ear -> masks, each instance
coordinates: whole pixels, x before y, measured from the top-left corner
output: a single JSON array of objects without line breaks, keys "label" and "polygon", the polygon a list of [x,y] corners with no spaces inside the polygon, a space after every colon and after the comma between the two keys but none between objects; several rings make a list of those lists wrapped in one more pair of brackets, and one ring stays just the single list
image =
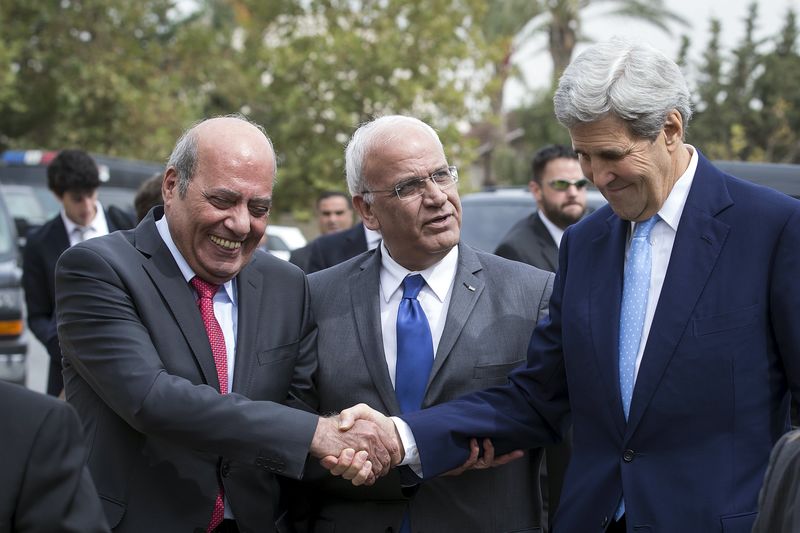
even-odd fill
[{"label": "ear", "polygon": [[530,180],[528,186],[529,190],[537,201],[537,205],[541,203],[541,199],[542,189],[540,184],[533,180]]},{"label": "ear", "polygon": [[670,152],[674,152],[678,147],[682,146],[682,144],[684,129],[680,113],[676,109],[672,109],[667,115],[663,130],[665,141],[667,148]]},{"label": "ear", "polygon": [[176,171],[173,167],[169,167],[166,171],[161,187],[162,195],[165,204],[179,197],[178,182],[178,176]]},{"label": "ear", "polygon": [[365,201],[362,195],[357,195],[353,197],[353,204],[364,224],[369,229],[379,231],[380,229],[380,224],[372,209],[372,205]]}]

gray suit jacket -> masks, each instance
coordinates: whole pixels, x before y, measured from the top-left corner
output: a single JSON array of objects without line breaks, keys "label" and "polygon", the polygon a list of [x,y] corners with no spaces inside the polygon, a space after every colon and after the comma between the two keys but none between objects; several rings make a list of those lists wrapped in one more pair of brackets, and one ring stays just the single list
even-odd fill
[{"label": "gray suit jacket", "polygon": [[[354,487],[326,475],[315,485],[318,507],[311,512],[314,517],[312,531],[397,532],[404,513],[409,508],[413,531],[460,532],[538,531],[541,524],[538,470],[542,450],[536,449],[522,459],[500,468],[468,472],[458,477],[436,479],[418,486],[418,491],[403,489],[397,470],[371,487]],[[521,263],[509,261],[460,245],[458,265],[445,327],[436,353],[423,407],[441,403],[466,393],[505,382],[508,371],[524,363],[529,339],[537,320],[546,314],[554,276]],[[337,411],[362,401],[390,416],[400,413],[385,361],[379,310],[380,248],[309,277],[312,306],[318,325],[319,367],[317,381],[320,412]]]},{"label": "gray suit jacket", "polygon": [[111,527],[118,531],[206,531],[220,479],[241,531],[274,531],[278,494],[276,474],[300,478],[318,417],[280,405],[291,392],[300,397],[307,393],[316,363],[313,348],[316,332],[310,317],[305,279],[300,269],[259,251],[238,276],[238,328],[234,380],[231,394],[221,395],[210,345],[193,294],[154,225],[164,211],[160,207],[149,214],[137,228],[86,241],[65,251],[56,270],[56,295],[59,338],[65,362],[65,387],[68,401],[76,408],[85,426],[89,454],[88,465]]},{"label": "gray suit jacket", "polygon": [[515,223],[498,246],[494,253],[501,257],[525,263],[550,272],[556,272],[558,265],[558,247],[537,212]]}]

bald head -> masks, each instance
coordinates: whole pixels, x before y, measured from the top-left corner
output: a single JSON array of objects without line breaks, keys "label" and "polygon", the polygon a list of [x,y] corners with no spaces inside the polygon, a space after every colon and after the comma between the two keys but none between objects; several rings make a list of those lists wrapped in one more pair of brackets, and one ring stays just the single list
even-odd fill
[{"label": "bald head", "polygon": [[249,121],[241,115],[229,115],[202,120],[191,127],[179,138],[167,163],[167,168],[173,167],[178,177],[178,189],[180,194],[184,195],[203,155],[226,153],[237,153],[244,157],[264,157],[269,159],[272,172],[269,178],[272,182],[277,171],[276,157],[272,143],[261,126]]}]

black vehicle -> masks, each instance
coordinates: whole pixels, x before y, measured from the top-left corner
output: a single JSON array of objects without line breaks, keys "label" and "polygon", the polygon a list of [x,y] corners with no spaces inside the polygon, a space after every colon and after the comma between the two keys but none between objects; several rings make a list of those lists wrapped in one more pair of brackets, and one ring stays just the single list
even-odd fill
[{"label": "black vehicle", "polygon": [[21,286],[21,270],[18,265],[18,259],[17,236],[14,224],[4,201],[0,196],[0,379],[21,384],[25,383],[26,358],[28,350],[27,335],[23,317],[23,294]]},{"label": "black vehicle", "polygon": [[[47,166],[59,152],[53,151],[26,150],[28,151],[5,151],[0,159],[0,189],[13,219],[20,237],[24,237],[30,228],[40,225],[54,216],[59,212],[60,204],[48,188],[46,171]],[[98,190],[98,199],[105,208],[115,206],[133,215],[133,200],[140,184],[155,173],[163,171],[163,166],[157,163],[109,157],[91,154],[98,166],[101,185]]]}]

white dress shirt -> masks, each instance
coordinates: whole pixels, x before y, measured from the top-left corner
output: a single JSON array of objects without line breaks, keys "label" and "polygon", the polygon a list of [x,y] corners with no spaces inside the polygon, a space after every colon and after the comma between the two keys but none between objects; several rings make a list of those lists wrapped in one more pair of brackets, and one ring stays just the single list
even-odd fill
[{"label": "white dress shirt", "polygon": [[372,230],[363,225],[364,232],[367,245],[367,250],[372,250],[376,248],[381,241],[382,237],[381,233],[378,231]]},{"label": "white dress shirt", "polygon": [[[699,158],[696,150],[691,145],[685,145],[692,155],[688,167],[675,184],[658,213],[661,218],[651,230],[650,238],[652,253],[651,274],[646,315],[639,350],[636,361],[635,376],[637,376],[662,287],[666,273],[680,219],[694,178]],[[405,451],[405,456],[401,464],[409,466],[416,474],[422,477],[421,463],[414,437],[408,425],[399,417],[393,417]],[[626,258],[635,223],[631,222],[631,227],[626,246]]]},{"label": "white dress shirt", "polygon": [[539,217],[545,226],[555,243],[558,249],[560,248],[560,244],[562,237],[564,233],[564,229],[557,226],[551,221],[550,221],[540,208],[537,212]]},{"label": "white dress shirt", "polygon": [[[217,291],[213,299],[214,314],[221,328],[225,341],[227,361],[227,391],[231,391],[234,378],[234,374],[236,342],[236,335],[238,323],[238,303],[236,289],[236,280],[235,278],[223,284],[224,291]],[[159,234],[175,260],[187,284],[194,291],[189,282],[196,275],[176,246],[170,234],[166,214],[155,223]],[[226,495],[224,499],[224,519],[235,519],[232,512]]]},{"label": "white dress shirt", "polygon": [[408,274],[420,274],[426,281],[417,298],[427,318],[431,332],[434,357],[444,328],[458,261],[458,246],[454,247],[442,260],[427,269],[417,272],[412,272],[398,264],[389,254],[385,244],[381,241],[380,298],[380,314],[385,358],[393,387],[395,382],[397,355],[397,344],[396,327],[398,308],[403,296],[402,282]]},{"label": "white dress shirt", "polygon": [[78,243],[88,239],[100,236],[107,235],[109,231],[103,207],[98,200],[96,203],[96,214],[92,221],[86,226],[80,226],[68,218],[63,207],[60,209],[60,215],[64,224],[70,243],[70,247]]},{"label": "white dress shirt", "polygon": [[[642,361],[643,352],[645,348],[667,270],[680,220],[695,174],[699,158],[696,149],[686,144],[692,154],[688,167],[675,184],[658,213],[660,219],[653,227],[650,234],[651,252],[651,274],[645,318],[640,344],[636,359],[634,378],[634,384]],[[631,221],[626,250],[626,259],[629,250],[635,224]]]}]

